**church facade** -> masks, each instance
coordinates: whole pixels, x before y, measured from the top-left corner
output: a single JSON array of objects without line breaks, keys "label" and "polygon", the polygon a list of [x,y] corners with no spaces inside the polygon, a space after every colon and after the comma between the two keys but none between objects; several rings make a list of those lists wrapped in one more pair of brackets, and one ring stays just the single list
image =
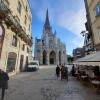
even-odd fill
[{"label": "church facade", "polygon": [[40,65],[49,65],[54,64],[52,65],[62,64],[66,64],[67,62],[66,48],[65,44],[61,42],[59,38],[56,37],[56,32],[53,33],[52,30],[49,20],[48,11],[47,9],[45,23],[43,29],[43,33],[41,37],[41,39],[35,38],[35,47],[34,54],[34,58],[39,61]]}]

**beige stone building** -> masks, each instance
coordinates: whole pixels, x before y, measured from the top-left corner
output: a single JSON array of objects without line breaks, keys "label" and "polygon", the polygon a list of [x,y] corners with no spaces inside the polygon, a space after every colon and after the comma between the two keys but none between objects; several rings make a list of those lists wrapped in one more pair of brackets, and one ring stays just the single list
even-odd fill
[{"label": "beige stone building", "polygon": [[31,32],[32,16],[30,8],[28,1],[29,0],[0,0],[0,68],[1,68],[8,72],[17,72],[15,73],[25,70],[26,66],[27,65],[30,52],[32,49],[32,36]]},{"label": "beige stone building", "polygon": [[88,10],[89,15],[90,19],[90,23],[92,28],[92,33],[94,46],[98,52],[99,49],[100,51],[100,0],[85,0],[86,6],[86,7]]},{"label": "beige stone building", "polygon": [[[87,21],[87,25],[85,25],[89,27],[86,28],[90,36],[89,35],[88,40],[91,39],[91,43],[89,44],[93,44],[89,46],[92,46],[93,50],[94,51],[90,53],[84,57],[77,60],[72,63],[79,65],[77,66],[81,68],[78,69],[85,71],[87,75],[91,78],[92,75],[92,78],[96,77],[95,73],[94,72],[95,70],[94,69],[98,70],[99,72],[100,66],[100,0],[84,0],[85,2],[86,11],[87,15],[86,13]],[[87,44],[86,42],[85,44]]]}]

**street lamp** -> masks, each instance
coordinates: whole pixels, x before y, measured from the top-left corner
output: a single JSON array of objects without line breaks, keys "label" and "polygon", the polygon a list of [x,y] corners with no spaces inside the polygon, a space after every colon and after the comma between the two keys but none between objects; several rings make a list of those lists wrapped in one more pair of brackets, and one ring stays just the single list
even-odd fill
[{"label": "street lamp", "polygon": [[88,34],[88,31],[83,31],[80,33],[84,38],[85,34]]}]

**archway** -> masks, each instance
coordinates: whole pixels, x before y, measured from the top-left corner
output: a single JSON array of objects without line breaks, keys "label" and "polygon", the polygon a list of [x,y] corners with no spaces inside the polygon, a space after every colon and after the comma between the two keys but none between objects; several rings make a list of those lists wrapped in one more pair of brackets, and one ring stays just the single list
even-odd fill
[{"label": "archway", "polygon": [[23,63],[24,57],[25,56],[21,55],[20,60],[20,69],[19,69],[21,73],[23,70]]},{"label": "archway", "polygon": [[49,56],[50,65],[51,64],[56,64],[56,53],[53,51],[52,51]]},{"label": "archway", "polygon": [[15,71],[16,60],[17,54],[13,52],[10,52],[8,55],[7,68],[7,72],[11,72]]},{"label": "archway", "polygon": [[59,64],[61,64],[61,51],[59,51]]},{"label": "archway", "polygon": [[45,50],[43,52],[43,65],[46,65],[47,63],[47,54]]}]

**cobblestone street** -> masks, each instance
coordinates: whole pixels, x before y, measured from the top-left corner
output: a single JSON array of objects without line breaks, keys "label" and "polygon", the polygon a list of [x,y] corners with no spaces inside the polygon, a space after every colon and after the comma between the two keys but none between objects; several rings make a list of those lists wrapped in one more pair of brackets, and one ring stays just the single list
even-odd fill
[{"label": "cobblestone street", "polygon": [[85,86],[74,78],[70,77],[68,83],[66,80],[62,80],[62,81],[55,76],[55,67],[51,66],[47,66],[43,67],[43,66],[38,70],[40,71],[34,72],[27,72],[19,74],[16,75],[11,78],[9,82],[9,89],[6,91],[5,100],[100,100],[100,96],[95,93],[93,89],[94,88],[87,87]]}]

